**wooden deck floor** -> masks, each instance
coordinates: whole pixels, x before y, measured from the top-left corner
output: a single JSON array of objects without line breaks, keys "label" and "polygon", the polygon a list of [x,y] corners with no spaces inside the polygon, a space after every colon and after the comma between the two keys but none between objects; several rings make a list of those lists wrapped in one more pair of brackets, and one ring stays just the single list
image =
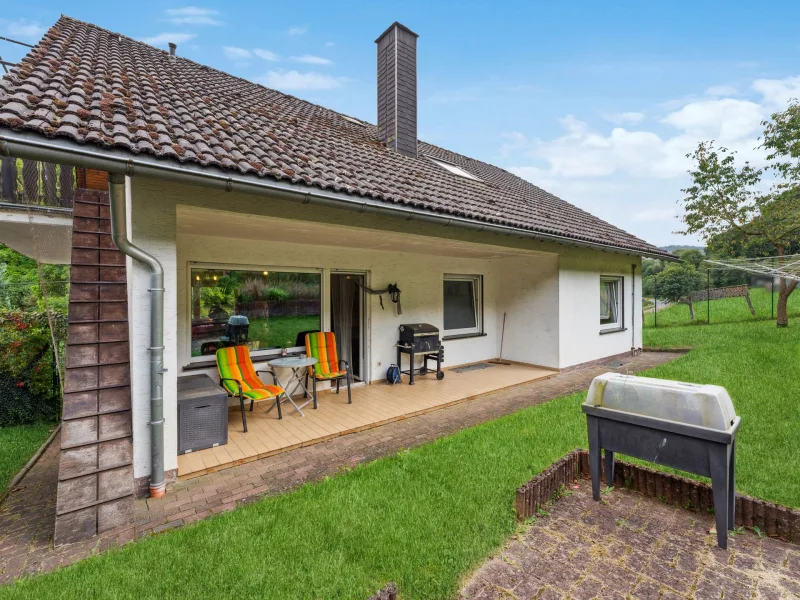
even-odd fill
[{"label": "wooden deck floor", "polygon": [[302,418],[288,403],[283,406],[283,420],[278,420],[275,410],[265,414],[267,404],[256,404],[253,412],[247,412],[248,433],[243,433],[239,407],[229,412],[227,445],[178,456],[178,479],[187,479],[326,440],[436,410],[498,390],[554,375],[555,371],[525,365],[511,364],[464,372],[447,371],[444,380],[438,382],[432,375],[417,378],[414,386],[409,386],[404,376],[404,383],[392,386],[381,383],[354,387],[352,391],[353,404],[347,405],[346,388],[339,395],[326,391],[318,394],[318,409],[314,410],[311,404],[302,410],[306,414]]}]

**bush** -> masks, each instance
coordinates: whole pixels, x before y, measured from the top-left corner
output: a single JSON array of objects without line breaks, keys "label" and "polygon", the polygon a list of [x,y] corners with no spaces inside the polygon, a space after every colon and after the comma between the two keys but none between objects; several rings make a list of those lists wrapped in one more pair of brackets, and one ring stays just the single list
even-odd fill
[{"label": "bush", "polygon": [[[61,392],[47,315],[43,312],[4,311],[0,313],[0,427],[55,419],[59,418],[61,407]],[[65,337],[66,319],[64,314],[53,314],[60,353]]]}]

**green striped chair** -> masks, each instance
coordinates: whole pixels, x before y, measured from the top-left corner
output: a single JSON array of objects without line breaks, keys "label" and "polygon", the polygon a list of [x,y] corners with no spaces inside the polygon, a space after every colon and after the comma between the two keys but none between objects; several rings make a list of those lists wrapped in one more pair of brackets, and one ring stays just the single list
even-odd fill
[{"label": "green striped chair", "polygon": [[305,342],[307,356],[316,358],[318,362],[308,369],[308,375],[312,377],[313,391],[313,407],[317,409],[317,398],[316,387],[317,381],[336,381],[336,394],[340,392],[340,381],[345,380],[347,385],[348,403],[352,403],[351,392],[351,374],[347,361],[338,359],[335,335],[331,332],[314,332],[306,335]]},{"label": "green striped chair", "polygon": [[255,371],[249,355],[249,350],[247,346],[235,346],[218,349],[216,353],[216,359],[221,386],[227,391],[230,396],[239,398],[244,432],[248,432],[244,405],[245,399],[250,399],[250,411],[252,411],[255,402],[274,399],[274,404],[278,410],[278,418],[282,419],[280,396],[285,394],[285,390],[281,386],[264,384],[258,376],[258,373],[270,373],[277,384],[277,377],[272,369],[266,369],[259,371]]}]

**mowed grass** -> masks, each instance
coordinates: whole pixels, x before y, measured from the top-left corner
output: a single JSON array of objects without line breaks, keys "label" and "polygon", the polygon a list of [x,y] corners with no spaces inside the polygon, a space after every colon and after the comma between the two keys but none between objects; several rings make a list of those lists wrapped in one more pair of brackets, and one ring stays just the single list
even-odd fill
[{"label": "mowed grass", "polygon": [[295,346],[296,338],[299,332],[320,329],[320,316],[285,315],[287,316],[271,317],[267,319],[257,318],[250,319],[249,340],[261,340],[261,348],[277,347],[282,348]]},{"label": "mowed grass", "polygon": [[354,469],[345,474],[212,518],[182,530],[157,536],[37,578],[0,589],[0,598],[281,598],[365,598],[388,581],[397,581],[403,598],[452,598],[461,577],[499,546],[513,533],[516,523],[512,508],[515,489],[577,445],[585,445],[585,425],[579,409],[582,393],[526,410]]},{"label": "mowed grass", "polygon": [[[575,446],[586,446],[585,420],[579,408],[585,394],[581,393],[551,401],[375,462],[281,496],[272,497],[184,529],[154,537],[52,573],[0,589],[0,598],[218,598],[223,597],[296,598],[365,598],[388,581],[398,582],[403,599],[454,598],[462,578],[505,542],[517,526],[512,509],[515,489]],[[646,330],[645,344],[666,347],[696,346],[690,354],[650,371],[646,375],[726,385],[743,420],[739,439],[737,488],[742,492],[795,507],[800,506],[800,458],[795,431],[800,420],[800,392],[796,383],[800,350],[800,320],[779,331],[771,322]]]},{"label": "mowed grass", "polygon": [[[745,297],[726,298],[710,301],[711,324],[761,321],[773,318],[770,289],[761,288],[751,288],[750,293],[751,302],[755,311],[755,317],[749,310]],[[689,306],[685,304],[676,304],[662,309],[660,301],[657,316],[657,324],[658,328],[677,325],[708,325],[709,303],[705,301],[694,302],[695,318],[694,322],[690,318]],[[788,306],[789,315],[795,317],[800,316],[800,293],[795,292],[789,297]],[[656,315],[652,312],[645,313],[644,326],[647,328],[656,326]],[[774,298],[775,305],[774,314],[777,315],[778,292],[776,287]]]},{"label": "mowed grass", "polygon": [[51,423],[36,423],[36,424],[5,427],[0,428],[0,496],[5,491],[10,481],[37,451],[47,438],[55,426]]},{"label": "mowed grass", "polygon": [[793,319],[788,328],[777,328],[773,321],[648,329],[643,332],[645,345],[659,348],[680,347],[694,347],[693,351],[682,358],[648,371],[647,376],[699,383],[712,383],[726,387],[743,422],[738,435],[736,486],[742,492],[793,507],[800,507],[800,447],[797,442],[800,420],[800,320]]}]

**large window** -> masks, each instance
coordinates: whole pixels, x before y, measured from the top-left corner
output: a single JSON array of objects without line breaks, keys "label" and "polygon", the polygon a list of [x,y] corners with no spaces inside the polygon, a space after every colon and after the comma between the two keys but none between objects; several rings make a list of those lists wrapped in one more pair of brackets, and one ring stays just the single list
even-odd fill
[{"label": "large window", "polygon": [[622,277],[601,277],[600,282],[600,326],[601,330],[622,329]]},{"label": "large window", "polygon": [[445,275],[443,287],[443,310],[444,334],[448,336],[467,335],[473,335],[482,333],[482,276],[471,275]]},{"label": "large window", "polygon": [[191,357],[214,355],[218,348],[230,345],[245,344],[254,352],[284,348],[301,348],[304,344],[304,333],[321,330],[321,272],[292,272],[265,270],[261,271],[199,268],[191,268]]}]

